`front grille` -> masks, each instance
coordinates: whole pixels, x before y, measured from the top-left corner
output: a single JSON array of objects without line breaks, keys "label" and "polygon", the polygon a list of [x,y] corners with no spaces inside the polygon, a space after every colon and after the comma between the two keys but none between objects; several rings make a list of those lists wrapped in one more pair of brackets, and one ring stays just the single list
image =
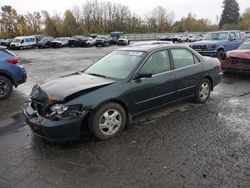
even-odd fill
[{"label": "front grille", "polygon": [[203,50],[207,49],[207,45],[193,45],[192,48],[195,49]]}]

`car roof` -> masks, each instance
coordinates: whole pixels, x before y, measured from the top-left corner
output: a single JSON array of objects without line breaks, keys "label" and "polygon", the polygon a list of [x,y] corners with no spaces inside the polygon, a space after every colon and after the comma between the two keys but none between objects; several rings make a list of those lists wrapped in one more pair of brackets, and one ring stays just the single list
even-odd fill
[{"label": "car roof", "polygon": [[157,50],[169,48],[175,47],[182,48],[187,48],[186,46],[182,45],[166,44],[155,44],[151,45],[147,45],[133,46],[126,47],[118,49],[118,51],[135,51],[150,52]]}]

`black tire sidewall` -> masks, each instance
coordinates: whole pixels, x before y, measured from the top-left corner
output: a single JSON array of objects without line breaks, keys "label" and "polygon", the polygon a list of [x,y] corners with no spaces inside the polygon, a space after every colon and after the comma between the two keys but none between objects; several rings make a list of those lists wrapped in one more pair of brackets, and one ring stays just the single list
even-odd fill
[{"label": "black tire sidewall", "polygon": [[[116,103],[110,102],[111,103],[106,103],[101,106],[91,113],[89,118],[88,125],[90,131],[92,135],[96,137],[99,140],[108,140],[114,137],[119,135],[124,129],[126,124],[126,113],[122,106]],[[112,135],[107,135],[103,134],[99,128],[99,121],[104,112],[108,110],[109,109],[113,109],[118,110],[121,115],[122,121],[121,125],[118,131]]]},{"label": "black tire sidewall", "polygon": [[218,59],[223,59],[224,55],[224,50],[221,49],[217,51],[216,56]]},{"label": "black tire sidewall", "polygon": [[[204,103],[209,99],[211,91],[211,85],[210,81],[206,78],[204,78],[200,83],[197,88],[196,90],[195,97],[195,102],[200,103]],[[201,86],[204,82],[208,83],[209,87],[209,92],[208,97],[204,100],[203,101],[200,97],[200,90]]]},{"label": "black tire sidewall", "polygon": [[9,89],[8,93],[3,96],[0,96],[0,100],[3,99],[4,99],[10,96],[13,91],[13,85],[9,79],[3,76],[0,76],[0,82],[2,80],[6,82],[8,85]]}]

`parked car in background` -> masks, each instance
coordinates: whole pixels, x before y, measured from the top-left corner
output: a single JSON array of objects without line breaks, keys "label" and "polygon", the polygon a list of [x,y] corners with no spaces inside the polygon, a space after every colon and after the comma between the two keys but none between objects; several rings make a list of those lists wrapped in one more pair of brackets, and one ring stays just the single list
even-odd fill
[{"label": "parked car in background", "polygon": [[6,39],[0,39],[0,46],[5,46]]},{"label": "parked car in background", "polygon": [[52,41],[55,39],[52,37],[43,37],[38,43],[37,45],[39,49],[42,48],[51,48],[52,46]]},{"label": "parked car in background", "polygon": [[4,48],[0,47],[0,100],[6,98],[10,96],[13,90],[13,86],[16,87],[21,84],[25,82],[27,78],[26,72],[23,66],[20,65],[20,60],[16,55]]},{"label": "parked car in background", "polygon": [[181,37],[183,36],[179,35],[176,35],[172,36],[172,41],[173,43],[178,42],[178,43],[181,42]]},{"label": "parked car in background", "polygon": [[87,34],[86,37],[90,37],[94,39],[98,36],[96,33],[91,33],[93,34]]},{"label": "parked car in background", "polygon": [[114,32],[110,32],[111,40],[111,44],[117,44],[118,39],[125,34],[122,32],[116,31]]},{"label": "parked car in background", "polygon": [[81,46],[86,47],[94,46],[96,43],[96,38],[89,37],[85,37],[82,41]]},{"label": "parked car in background", "polygon": [[94,44],[98,47],[99,46],[108,46],[112,44],[111,39],[112,38],[108,35],[98,35],[96,38],[96,43]]},{"label": "parked car in background", "polygon": [[172,36],[170,35],[164,35],[166,36],[162,36],[157,40],[164,41],[172,41]]},{"label": "parked car in background", "polygon": [[221,72],[219,59],[214,58],[204,57],[188,47],[177,45],[146,45],[140,46],[128,47],[116,50],[110,53],[85,70],[72,74],[49,80],[34,86],[29,97],[23,107],[23,112],[27,123],[34,132],[49,141],[65,141],[79,138],[84,127],[88,127],[90,131],[97,139],[102,140],[110,139],[118,135],[124,130],[126,123],[131,123],[135,116],[149,110],[174,102],[189,98],[193,98],[198,103],[204,103],[209,99],[210,93],[221,80]]},{"label": "parked car in background", "polygon": [[71,47],[81,47],[82,45],[82,41],[83,41],[85,37],[80,35],[76,35],[72,37],[69,39],[69,41],[68,46]]},{"label": "parked car in background", "polygon": [[130,43],[130,41],[128,37],[126,36],[120,36],[118,40],[117,39],[117,44],[120,45],[129,45]]},{"label": "parked car in background", "polygon": [[33,36],[22,36],[18,37],[14,38],[14,39],[10,44],[10,49],[20,49],[20,50],[28,48],[32,48],[36,47],[36,38]]},{"label": "parked car in background", "polygon": [[184,34],[180,36],[180,42],[189,42],[189,35],[188,34]]},{"label": "parked car in background", "polygon": [[203,55],[210,56],[214,56],[222,60],[225,56],[225,52],[236,49],[241,45],[243,41],[241,37],[240,31],[236,30],[232,30],[230,31],[226,31],[210,32],[205,35],[202,41],[195,42],[190,44],[190,47],[197,51],[198,52]]},{"label": "parked car in background", "polygon": [[4,46],[7,46],[5,47],[10,48],[10,45],[13,40],[13,38],[8,38],[10,39],[6,39]]},{"label": "parked car in background", "polygon": [[69,38],[65,37],[60,37],[62,38],[55,38],[51,43],[52,48],[59,48],[68,46],[69,42]]},{"label": "parked car in background", "polygon": [[188,42],[195,42],[203,40],[203,37],[205,36],[201,35],[193,35],[189,37]]},{"label": "parked car in background", "polygon": [[250,41],[246,41],[248,42],[244,42],[237,50],[228,51],[226,54],[226,58],[221,61],[222,69],[224,73],[234,73],[245,74],[250,75]]},{"label": "parked car in background", "polygon": [[36,39],[36,43],[37,45],[39,41],[42,40],[43,37],[46,37],[43,35],[31,35],[34,36]]}]

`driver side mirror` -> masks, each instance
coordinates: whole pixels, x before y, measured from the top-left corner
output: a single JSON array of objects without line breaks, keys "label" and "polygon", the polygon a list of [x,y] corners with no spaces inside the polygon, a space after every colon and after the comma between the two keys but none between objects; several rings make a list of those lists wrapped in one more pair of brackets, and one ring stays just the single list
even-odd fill
[{"label": "driver side mirror", "polygon": [[140,71],[136,74],[135,79],[136,80],[143,78],[148,78],[152,77],[153,73],[152,75],[152,71]]}]

